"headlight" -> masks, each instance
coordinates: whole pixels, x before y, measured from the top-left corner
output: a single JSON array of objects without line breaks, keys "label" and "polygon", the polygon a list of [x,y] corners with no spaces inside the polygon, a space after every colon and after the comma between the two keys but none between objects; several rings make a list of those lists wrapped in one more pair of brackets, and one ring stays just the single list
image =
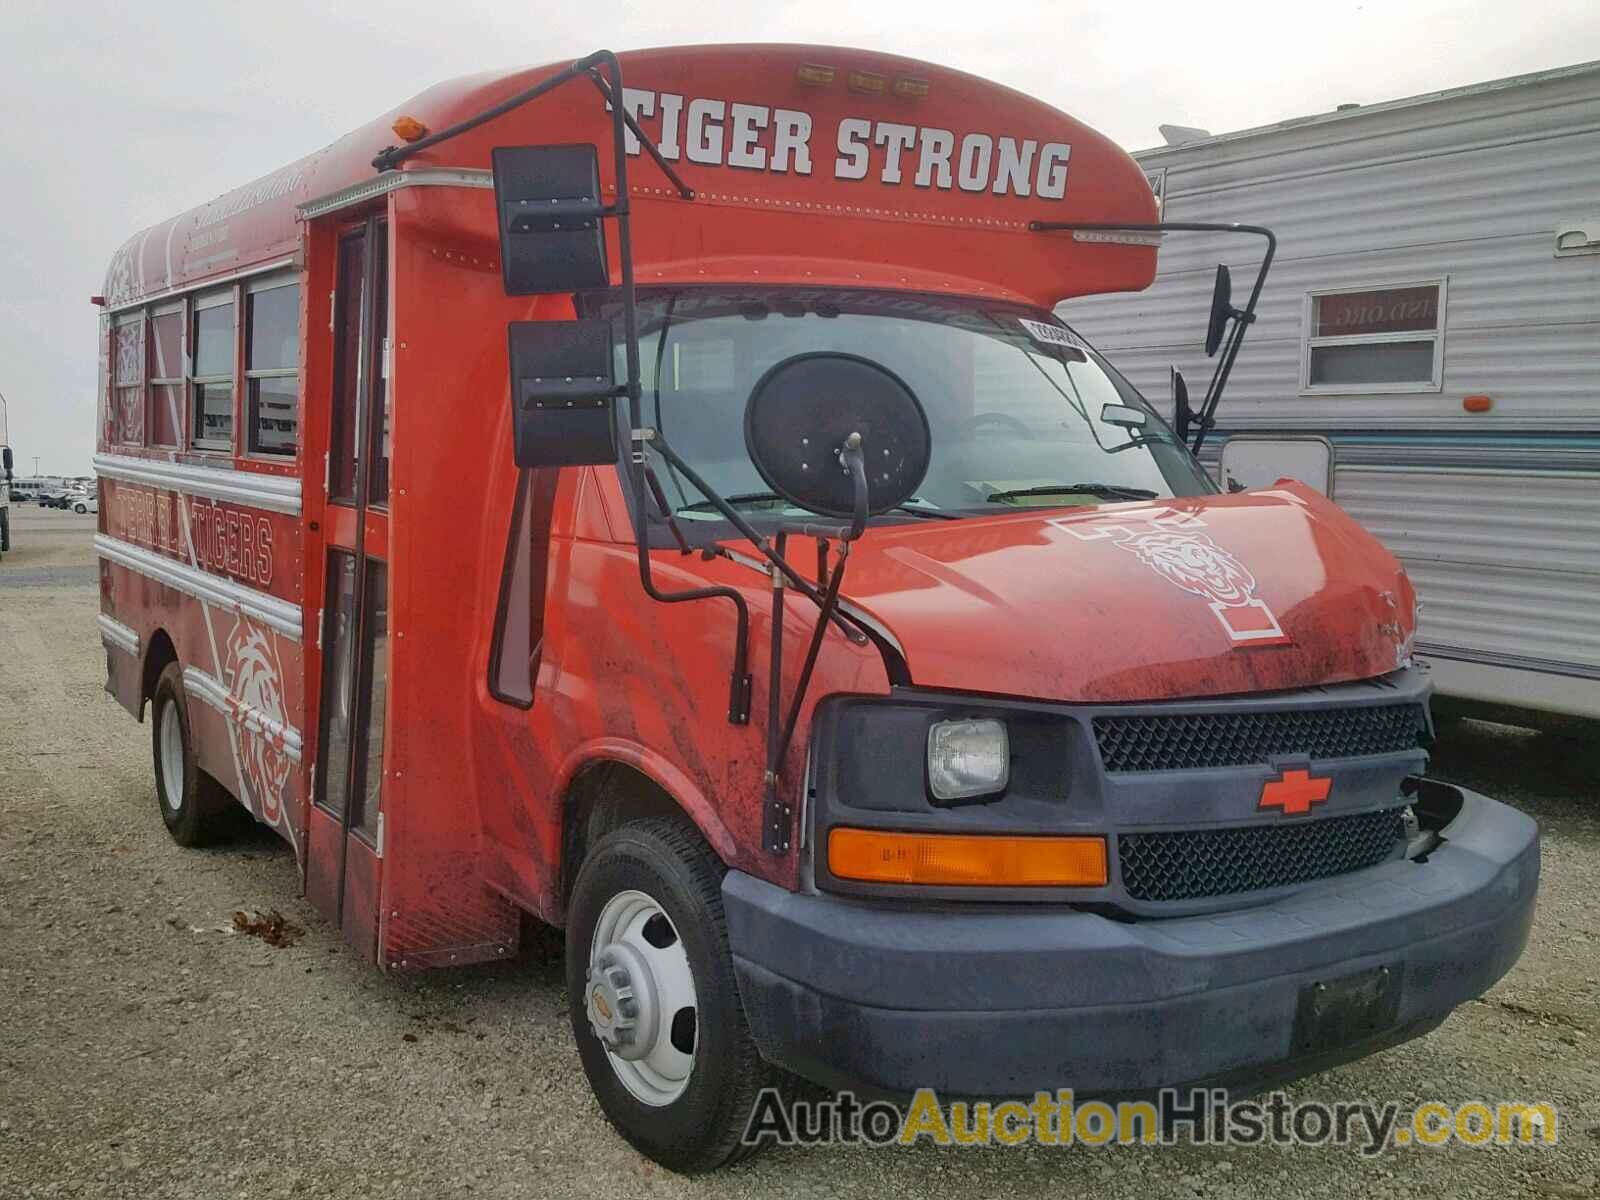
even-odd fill
[{"label": "headlight", "polygon": [[1004,790],[1009,778],[1009,742],[1005,725],[994,719],[942,721],[929,729],[927,763],[930,790],[936,799],[948,801],[992,794]]}]

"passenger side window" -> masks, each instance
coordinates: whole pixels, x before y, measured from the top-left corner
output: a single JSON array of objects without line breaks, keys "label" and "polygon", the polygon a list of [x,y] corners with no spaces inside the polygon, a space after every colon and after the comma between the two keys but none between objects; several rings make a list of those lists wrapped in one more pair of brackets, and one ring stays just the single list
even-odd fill
[{"label": "passenger side window", "polygon": [[531,707],[542,647],[551,520],[559,470],[548,468],[522,472],[519,480],[503,576],[490,663],[489,689],[496,698],[523,708]]},{"label": "passenger side window", "polygon": [[115,440],[123,444],[138,446],[144,443],[145,322],[142,314],[119,318],[113,329],[114,409],[112,424]]},{"label": "passenger side window", "polygon": [[181,443],[183,423],[183,348],[184,304],[180,300],[176,305],[155,310],[150,321],[149,356],[147,367],[151,383],[149,398],[149,443],[153,446],[175,448]]},{"label": "passenger side window", "polygon": [[269,280],[250,287],[246,303],[247,336],[246,387],[248,422],[248,449],[249,453],[292,456],[297,449],[298,409],[299,286],[297,280]]},{"label": "passenger side window", "polygon": [[192,325],[193,339],[191,443],[196,449],[230,451],[233,445],[234,374],[236,344],[236,327],[233,291],[197,298]]}]

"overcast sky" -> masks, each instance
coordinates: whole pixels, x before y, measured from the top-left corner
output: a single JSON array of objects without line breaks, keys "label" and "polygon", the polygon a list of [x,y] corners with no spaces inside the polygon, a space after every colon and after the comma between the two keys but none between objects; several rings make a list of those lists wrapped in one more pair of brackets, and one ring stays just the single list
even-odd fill
[{"label": "overcast sky", "polygon": [[1189,0],[1078,0],[1070,4],[942,0],[860,0],[529,3],[525,0],[259,0],[249,3],[0,1],[0,391],[9,403],[10,437],[21,472],[88,474],[94,439],[95,313],[87,299],[101,290],[107,258],[130,234],[306,154],[438,80],[475,71],[572,59],[593,49],[720,41],[785,41],[859,45],[941,62],[1018,87],[1101,129],[1131,150],[1159,143],[1158,123],[1194,124],[1219,133],[1331,109],[1341,102],[1370,103],[1600,58],[1600,4],[1595,0],[1342,0],[1200,3]]}]

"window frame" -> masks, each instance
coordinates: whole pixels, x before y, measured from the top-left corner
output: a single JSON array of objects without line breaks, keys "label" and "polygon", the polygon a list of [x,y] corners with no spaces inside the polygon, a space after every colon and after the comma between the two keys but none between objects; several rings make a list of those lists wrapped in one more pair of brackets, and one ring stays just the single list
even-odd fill
[{"label": "window frame", "polygon": [[[186,295],[175,299],[147,306],[142,309],[146,322],[146,445],[151,448],[179,451],[188,445],[188,415],[189,403],[186,384],[189,310]],[[169,364],[169,371],[175,366],[176,373],[158,377],[153,373],[156,369],[156,319],[177,314],[179,321],[179,342],[177,363]],[[157,391],[164,387],[177,387],[180,396],[176,440],[171,443],[158,442],[154,437]]]},{"label": "window frame", "polygon": [[[133,308],[117,314],[111,320],[110,335],[111,339],[109,370],[110,393],[109,402],[112,406],[115,437],[112,444],[141,449],[148,444],[148,413],[150,389],[149,339],[152,335],[149,308]],[[134,324],[139,325],[140,359],[138,378],[126,383],[119,377],[118,346],[118,334],[120,330]],[[126,435],[132,427],[125,428],[120,416],[122,393],[136,390],[140,393],[140,406],[138,440],[132,440]]]},{"label": "window frame", "polygon": [[[190,452],[233,456],[238,443],[240,391],[238,369],[241,347],[241,307],[238,286],[230,285],[213,291],[190,294],[185,329],[187,337],[184,346],[186,375],[189,386],[186,390],[187,447]],[[232,333],[228,373],[201,376],[195,373],[200,341],[197,326],[200,312],[225,305],[231,306],[233,312]],[[196,432],[200,424],[196,407],[202,386],[225,383],[231,387],[232,418],[229,439],[225,445],[218,439],[201,441]]]},{"label": "window frame", "polygon": [[[1426,278],[1373,282],[1307,291],[1303,296],[1299,396],[1422,393],[1442,393],[1447,305],[1448,275]],[[1364,292],[1388,291],[1421,287],[1436,287],[1438,291],[1436,323],[1432,331],[1415,330],[1390,333],[1329,336],[1314,336],[1316,301],[1322,297]],[[1429,380],[1319,384],[1311,383],[1311,362],[1313,349],[1325,347],[1379,345],[1429,341],[1434,348]]]},{"label": "window frame", "polygon": [[[303,290],[297,299],[296,362],[294,367],[255,369],[250,364],[253,312],[250,307],[251,296],[285,287],[302,288],[302,274],[291,269],[245,280],[236,331],[243,363],[242,382],[236,407],[243,410],[245,428],[242,441],[243,454],[247,457],[280,463],[298,461],[302,446],[303,387],[300,377],[304,346],[303,310],[305,299]],[[258,429],[251,386],[253,380],[295,378],[295,409],[296,425],[293,448],[286,452],[261,448],[255,443]]]},{"label": "window frame", "polygon": [[[511,513],[488,660],[487,689],[495,700],[523,711],[531,710],[537,697],[539,668],[542,661],[549,597],[550,561],[553,553],[555,508],[561,473],[559,467],[519,468]],[[526,698],[501,688],[508,622],[519,616],[528,622],[529,640],[527,663],[528,694]],[[527,596],[514,596],[519,552],[528,553]],[[534,539],[537,534],[542,555],[535,553]],[[519,601],[527,604],[519,612]]]}]

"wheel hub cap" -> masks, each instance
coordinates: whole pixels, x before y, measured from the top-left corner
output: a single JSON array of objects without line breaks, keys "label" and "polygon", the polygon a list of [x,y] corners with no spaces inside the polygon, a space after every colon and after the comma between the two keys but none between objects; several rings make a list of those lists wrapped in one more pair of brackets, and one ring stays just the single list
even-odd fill
[{"label": "wheel hub cap", "polygon": [[589,970],[588,1013],[591,1028],[611,1052],[626,1060],[636,1060],[645,1056],[656,1041],[659,1012],[650,969],[639,952],[626,943],[612,942],[601,948]]},{"label": "wheel hub cap", "polygon": [[626,890],[608,899],[595,925],[585,977],[584,1007],[588,1025],[605,1049],[610,1066],[628,1091],[641,1102],[654,1107],[668,1106],[686,1091],[694,1063],[698,1029],[697,992],[688,957],[678,932],[658,902],[642,891]]}]

